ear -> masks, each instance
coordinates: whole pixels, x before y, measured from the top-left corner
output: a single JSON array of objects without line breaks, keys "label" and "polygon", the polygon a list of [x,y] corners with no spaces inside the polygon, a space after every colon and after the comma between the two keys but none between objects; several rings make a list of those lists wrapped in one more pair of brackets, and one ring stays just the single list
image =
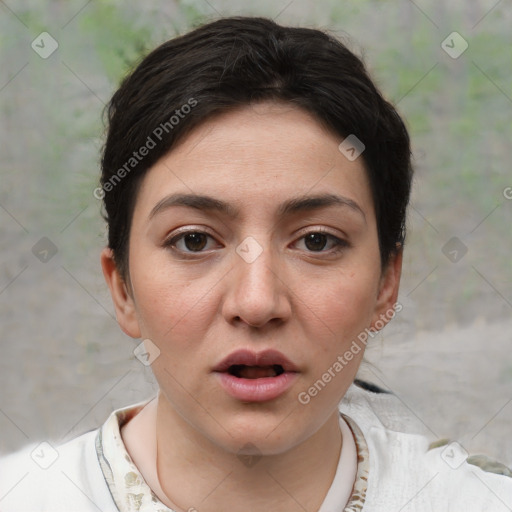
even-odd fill
[{"label": "ear", "polygon": [[104,277],[110,290],[116,313],[116,318],[122,330],[129,336],[133,338],[140,338],[141,334],[135,308],[135,304],[132,296],[116,265],[111,248],[104,248],[101,254],[101,264]]},{"label": "ear", "polygon": [[379,331],[394,317],[395,305],[397,301],[402,268],[403,248],[400,246],[390,258],[388,263],[384,269],[380,281],[376,305],[371,325],[371,329],[375,331]]}]

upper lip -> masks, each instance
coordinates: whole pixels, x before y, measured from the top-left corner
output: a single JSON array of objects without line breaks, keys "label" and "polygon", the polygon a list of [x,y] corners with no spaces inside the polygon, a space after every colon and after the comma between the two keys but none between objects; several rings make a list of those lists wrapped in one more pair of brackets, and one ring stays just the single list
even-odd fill
[{"label": "upper lip", "polygon": [[217,372],[224,372],[234,365],[259,366],[266,366],[281,365],[284,371],[293,372],[298,371],[298,368],[285,356],[279,351],[271,349],[259,352],[255,352],[245,349],[241,349],[233,352],[221,361],[213,370]]}]

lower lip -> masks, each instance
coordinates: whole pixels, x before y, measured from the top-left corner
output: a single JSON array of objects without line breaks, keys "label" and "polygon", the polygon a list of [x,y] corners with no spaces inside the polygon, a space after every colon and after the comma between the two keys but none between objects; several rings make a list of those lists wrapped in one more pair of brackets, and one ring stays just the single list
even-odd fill
[{"label": "lower lip", "polygon": [[221,385],[228,394],[239,400],[247,402],[262,402],[272,400],[278,397],[287,391],[293,384],[298,377],[298,373],[292,372],[285,372],[278,376],[253,379],[238,378],[226,372],[218,373]]}]

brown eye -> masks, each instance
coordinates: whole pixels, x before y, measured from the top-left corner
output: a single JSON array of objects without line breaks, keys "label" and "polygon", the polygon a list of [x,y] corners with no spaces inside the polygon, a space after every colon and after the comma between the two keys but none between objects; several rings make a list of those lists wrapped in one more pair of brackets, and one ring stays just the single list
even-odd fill
[{"label": "brown eye", "polygon": [[198,253],[203,251],[208,243],[208,239],[213,237],[206,233],[197,231],[189,231],[191,232],[182,233],[170,239],[169,241],[165,242],[165,246],[175,248],[180,251],[186,253]]},{"label": "brown eye", "polygon": [[305,236],[305,244],[308,249],[314,251],[321,251],[325,246],[327,242],[327,236],[322,233],[311,233]]},{"label": "brown eye", "polygon": [[206,245],[207,240],[207,236],[203,233],[189,233],[185,234],[183,238],[185,246],[189,249],[193,251],[199,251],[203,249]]},{"label": "brown eye", "polygon": [[[304,240],[304,246],[308,252],[316,252],[320,253],[337,252],[349,246],[348,242],[337,237],[329,233],[322,231],[312,231],[301,237],[300,241]],[[326,250],[323,249],[330,245]]]}]

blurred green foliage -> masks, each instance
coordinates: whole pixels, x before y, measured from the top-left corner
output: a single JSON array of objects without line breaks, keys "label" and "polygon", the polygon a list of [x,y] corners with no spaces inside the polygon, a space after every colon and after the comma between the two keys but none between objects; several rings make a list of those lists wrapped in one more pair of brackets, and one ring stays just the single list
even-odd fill
[{"label": "blurred green foliage", "polygon": [[150,26],[142,26],[137,22],[136,13],[128,9],[121,9],[106,1],[97,1],[80,18],[80,29],[93,40],[96,52],[103,66],[103,71],[112,83],[116,83],[154,46],[153,33]]}]

